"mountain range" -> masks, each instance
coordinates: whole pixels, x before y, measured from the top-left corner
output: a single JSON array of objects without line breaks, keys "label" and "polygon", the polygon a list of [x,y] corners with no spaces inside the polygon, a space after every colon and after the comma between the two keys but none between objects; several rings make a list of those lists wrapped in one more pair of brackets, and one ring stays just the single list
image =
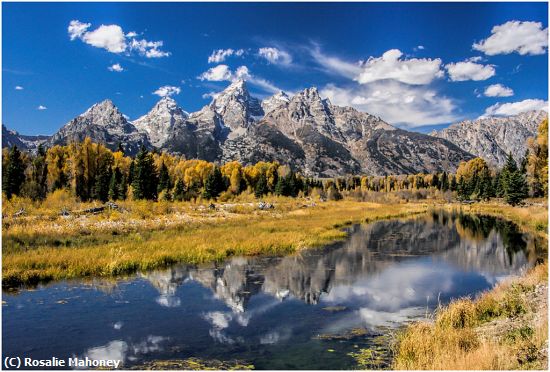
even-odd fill
[{"label": "mountain range", "polygon": [[213,97],[212,102],[197,112],[187,113],[171,97],[164,97],[145,115],[130,122],[110,100],[101,101],[70,121],[52,136],[25,136],[2,127],[3,147],[16,145],[23,149],[33,151],[40,144],[50,146],[83,140],[86,136],[114,150],[121,144],[128,155],[135,155],[142,145],[150,149],[155,148],[190,158],[197,158],[220,163],[237,160],[245,164],[251,164],[261,161],[276,161],[290,166],[308,176],[331,177],[349,174],[405,174],[441,171],[455,171],[460,162],[480,155],[495,165],[501,165],[509,151],[518,156],[524,156],[527,138],[535,135],[537,127],[547,112],[533,112],[506,118],[488,118],[454,124],[446,129],[427,135],[396,128],[378,117],[352,108],[333,105],[328,99],[322,99],[314,86],[290,96],[282,91],[262,101],[250,95],[245,81],[239,79]]}]

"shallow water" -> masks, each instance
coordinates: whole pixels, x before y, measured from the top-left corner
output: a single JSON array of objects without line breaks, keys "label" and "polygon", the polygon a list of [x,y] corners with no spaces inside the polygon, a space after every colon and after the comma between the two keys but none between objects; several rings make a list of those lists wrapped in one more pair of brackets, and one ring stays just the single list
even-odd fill
[{"label": "shallow water", "polygon": [[[234,257],[222,263],[196,266],[178,265],[168,269],[139,274],[129,279],[60,282],[12,293],[3,292],[3,355],[39,358],[86,356],[93,359],[119,359],[128,367],[153,360],[182,359],[192,357],[223,360],[241,360],[260,369],[354,369],[354,360],[347,353],[371,346],[375,337],[414,319],[425,317],[438,305],[463,296],[473,296],[511,275],[518,274],[535,263],[535,239],[520,233],[514,225],[494,218],[434,212],[418,218],[382,221],[363,226],[353,226],[346,241],[284,257]],[[368,335],[345,340],[319,339],[319,335],[339,335],[358,328],[366,329]]]}]

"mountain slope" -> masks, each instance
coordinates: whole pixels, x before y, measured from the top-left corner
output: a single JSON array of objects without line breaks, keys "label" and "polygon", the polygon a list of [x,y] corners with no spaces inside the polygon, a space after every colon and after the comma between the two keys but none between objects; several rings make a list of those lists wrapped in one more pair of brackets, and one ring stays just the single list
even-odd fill
[{"label": "mountain slope", "polygon": [[44,143],[51,137],[43,135],[32,136],[28,135],[20,135],[17,131],[8,129],[3,123],[2,125],[2,147],[13,147],[15,144],[20,150],[24,150],[33,152],[37,150],[39,145]]},{"label": "mountain slope", "polygon": [[430,135],[445,139],[451,142],[465,150],[475,155],[483,158],[491,164],[500,167],[504,165],[507,155],[511,152],[516,162],[521,162],[526,152],[528,138],[536,136],[537,129],[539,125],[548,115],[545,111],[530,111],[513,116],[505,117],[490,117],[464,121],[452,125],[440,131],[433,131]]},{"label": "mountain slope", "polygon": [[86,137],[90,137],[93,141],[101,143],[112,150],[116,150],[120,143],[127,154],[132,155],[137,153],[143,144],[150,149],[151,145],[146,135],[138,131],[135,126],[130,123],[116,107],[111,100],[105,100],[94,105],[84,113],[73,119],[65,125],[49,139],[47,143],[49,146],[83,141]]},{"label": "mountain slope", "polygon": [[146,114],[133,122],[129,122],[109,99],[95,105],[69,122],[47,141],[48,146],[84,140],[86,136],[115,150],[120,142],[129,156],[136,154],[141,145],[180,155],[188,159],[197,158],[220,163],[237,160],[246,165],[262,161],[276,161],[290,166],[308,176],[321,177],[332,177],[353,174],[381,175],[443,171],[455,171],[460,161],[472,158],[471,154],[461,149],[447,140],[395,128],[376,116],[361,112],[349,107],[334,106],[328,99],[322,99],[316,87],[305,89],[290,97],[282,91],[261,102],[250,94],[245,81],[239,80],[232,83],[199,111],[189,114],[182,110],[172,98],[163,98]]},{"label": "mountain slope", "polygon": [[168,97],[164,97],[145,115],[132,122],[133,125],[140,131],[147,135],[152,145],[159,148],[163,146],[170,135],[177,128],[184,126],[189,116],[189,114],[180,108],[172,98]]},{"label": "mountain slope", "polygon": [[264,119],[259,123],[274,126],[288,137],[300,144],[305,153],[306,171],[311,174],[330,177],[347,173],[363,173],[380,175],[442,171],[454,171],[460,161],[469,159],[473,156],[447,141],[420,134],[397,129],[375,116],[361,112],[349,107],[341,107],[333,105],[327,100],[321,99],[316,88],[309,88],[295,95],[290,101],[267,113]]}]

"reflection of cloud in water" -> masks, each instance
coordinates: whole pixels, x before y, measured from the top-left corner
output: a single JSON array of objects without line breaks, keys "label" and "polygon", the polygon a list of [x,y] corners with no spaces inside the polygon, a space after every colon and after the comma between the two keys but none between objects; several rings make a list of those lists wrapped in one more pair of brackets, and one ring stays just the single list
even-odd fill
[{"label": "reflection of cloud in water", "polygon": [[89,358],[93,360],[117,360],[122,362],[126,359],[126,355],[128,350],[128,346],[126,342],[119,340],[114,340],[103,346],[95,347],[87,350],[84,356]]},{"label": "reflection of cloud in water", "polygon": [[292,334],[291,329],[287,327],[269,332],[261,336],[260,337],[260,344],[270,344],[268,345],[274,344],[290,339],[290,338]]},{"label": "reflection of cloud in water", "polygon": [[93,360],[119,360],[123,365],[126,360],[136,360],[138,356],[155,352],[162,351],[161,343],[169,339],[166,337],[150,335],[147,338],[140,342],[136,343],[130,343],[120,340],[115,340],[110,342],[103,346],[95,347],[89,349],[84,353],[83,357],[87,357]]},{"label": "reflection of cloud in water", "polygon": [[371,277],[363,278],[350,286],[343,285],[332,288],[329,294],[323,297],[323,302],[334,304],[344,302],[353,302],[363,306],[367,306],[372,309],[383,311],[396,311],[411,306],[421,306],[425,303],[428,296],[434,298],[441,292],[450,292],[453,288],[453,280],[454,270],[446,264],[435,267],[425,263],[406,263],[392,266]]},{"label": "reflection of cloud in water", "polygon": [[160,305],[164,307],[179,307],[181,304],[181,299],[178,297],[171,295],[162,295],[158,297],[157,296],[156,302]]},{"label": "reflection of cloud in water", "polygon": [[209,312],[203,315],[203,318],[213,325],[215,327],[219,329],[224,329],[228,327],[230,322],[232,318],[232,314],[226,313],[220,311],[216,311],[214,312]]},{"label": "reflection of cloud in water", "polygon": [[247,327],[253,316],[264,313],[281,302],[273,300],[261,306],[259,306],[246,312],[236,312],[232,309],[226,312],[216,311],[209,312],[202,314],[202,318],[211,324],[211,328],[209,331],[210,336],[220,343],[235,343],[234,339],[224,334],[223,330],[229,328],[231,322],[234,321],[241,327]]},{"label": "reflection of cloud in water", "polygon": [[[181,306],[182,302],[176,293],[177,287],[190,279],[210,290],[214,298],[222,301],[229,310],[203,313],[203,318],[210,324],[209,333],[217,342],[230,343],[239,342],[238,326],[247,327],[255,315],[266,311],[289,298],[295,298],[309,304],[325,303],[345,306],[354,311],[337,315],[323,328],[385,324],[406,319],[420,309],[421,313],[437,304],[439,296],[445,301],[452,297],[463,296],[489,287],[506,277],[533,264],[534,239],[522,236],[510,225],[488,218],[471,218],[460,215],[446,215],[435,213],[411,219],[382,221],[363,226],[351,226],[349,239],[322,249],[303,250],[297,254],[283,257],[234,257],[221,264],[215,263],[198,266],[175,266],[170,269],[143,274],[159,292],[158,304],[167,307]],[[261,338],[260,342],[271,343],[281,339],[281,332],[269,329]],[[251,305],[251,298],[261,292],[271,295],[274,302]]]}]

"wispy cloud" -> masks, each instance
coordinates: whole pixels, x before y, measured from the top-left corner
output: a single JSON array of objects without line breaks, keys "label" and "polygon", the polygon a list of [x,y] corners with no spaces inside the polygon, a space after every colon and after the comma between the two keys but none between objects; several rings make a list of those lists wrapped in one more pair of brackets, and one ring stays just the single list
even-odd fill
[{"label": "wispy cloud", "polygon": [[208,63],[220,63],[224,61],[229,57],[233,55],[237,56],[241,56],[246,52],[242,49],[235,50],[230,48],[228,49],[222,49],[214,50],[212,53],[208,58]]},{"label": "wispy cloud", "polygon": [[43,105],[39,105],[37,108],[37,110],[43,111],[41,110],[47,110],[47,107]]},{"label": "wispy cloud", "polygon": [[240,79],[245,80],[250,83],[269,93],[275,93],[282,90],[274,84],[267,80],[251,73],[247,66],[240,66],[233,72],[228,65],[222,64],[211,68],[201,74],[197,78],[202,81],[211,81],[215,82],[226,81],[235,81]]},{"label": "wispy cloud", "polygon": [[21,86],[18,85],[13,89],[18,90],[23,90],[25,89]]},{"label": "wispy cloud", "polygon": [[271,64],[287,66],[292,63],[292,56],[287,52],[278,48],[274,47],[263,47],[258,50],[258,55],[263,58],[267,60]]}]

